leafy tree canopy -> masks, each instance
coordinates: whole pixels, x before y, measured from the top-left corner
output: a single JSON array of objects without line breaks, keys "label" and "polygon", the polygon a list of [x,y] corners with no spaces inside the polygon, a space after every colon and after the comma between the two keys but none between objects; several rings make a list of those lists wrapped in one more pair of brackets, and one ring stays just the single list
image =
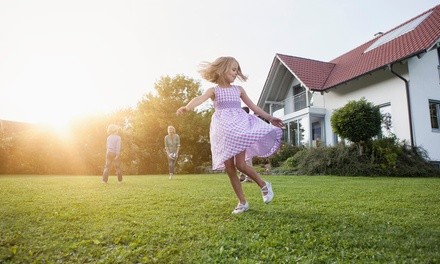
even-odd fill
[{"label": "leafy tree canopy", "polygon": [[210,109],[204,110],[197,112],[191,112],[182,116],[176,116],[176,112],[179,107],[185,105],[193,98],[201,94],[200,83],[182,75],[178,75],[174,77],[164,76],[155,84],[155,91],[147,94],[144,97],[138,104],[133,123],[134,133],[141,154],[140,161],[140,173],[166,173],[167,169],[167,164],[164,149],[164,138],[167,133],[167,127],[170,125],[174,126],[181,139],[181,146],[178,169],[183,170],[180,172],[194,172],[194,168],[205,162],[210,160],[209,143],[209,135]]}]

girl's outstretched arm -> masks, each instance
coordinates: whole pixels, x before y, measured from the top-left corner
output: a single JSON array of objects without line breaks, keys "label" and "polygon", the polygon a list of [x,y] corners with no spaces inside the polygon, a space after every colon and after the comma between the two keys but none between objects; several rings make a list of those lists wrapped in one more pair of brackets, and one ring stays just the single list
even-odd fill
[{"label": "girl's outstretched arm", "polygon": [[243,102],[244,103],[256,114],[261,117],[267,120],[273,125],[281,128],[285,128],[285,126],[281,119],[272,116],[266,112],[254,103],[252,101],[242,87],[240,87],[241,93],[241,98]]},{"label": "girl's outstretched arm", "polygon": [[183,106],[178,109],[176,113],[178,115],[182,114],[193,109],[201,104],[210,98],[214,99],[214,88],[210,88],[206,90],[205,93],[192,99],[186,106]]}]

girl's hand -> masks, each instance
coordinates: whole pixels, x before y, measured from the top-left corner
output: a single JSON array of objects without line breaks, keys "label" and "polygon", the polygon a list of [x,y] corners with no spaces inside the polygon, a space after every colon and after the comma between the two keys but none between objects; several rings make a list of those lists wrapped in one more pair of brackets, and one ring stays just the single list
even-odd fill
[{"label": "girl's hand", "polygon": [[187,106],[183,106],[181,107],[176,111],[176,115],[180,115],[188,111],[189,110],[185,107]]},{"label": "girl's hand", "polygon": [[285,127],[285,126],[281,119],[275,117],[271,117],[271,119],[269,120],[272,125],[279,127],[284,129]]}]

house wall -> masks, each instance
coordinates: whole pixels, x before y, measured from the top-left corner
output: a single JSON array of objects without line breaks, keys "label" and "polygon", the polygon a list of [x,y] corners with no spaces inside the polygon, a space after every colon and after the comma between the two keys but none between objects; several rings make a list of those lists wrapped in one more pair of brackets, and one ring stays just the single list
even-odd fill
[{"label": "house wall", "polygon": [[440,101],[440,87],[439,72],[438,68],[439,62],[438,51],[435,49],[418,58],[418,57],[411,58],[408,62],[410,86],[410,96],[413,107],[412,108],[415,145],[420,146],[425,149],[432,160],[440,161],[440,131],[433,131],[431,127],[429,108],[429,100],[436,100]]},{"label": "house wall", "polygon": [[285,103],[283,108],[284,114],[292,113],[294,111],[293,108],[293,87],[294,83],[293,82],[290,86],[289,84],[288,92],[286,94],[285,98]]},{"label": "house wall", "polygon": [[[359,100],[363,98],[376,105],[381,105],[390,104],[389,108],[392,122],[392,131],[400,139],[410,142],[409,121],[407,106],[405,82],[395,76],[388,70],[379,70],[369,75],[352,81],[345,85],[331,89],[328,93],[324,93],[319,100],[314,101],[314,106],[321,107],[326,109],[326,136],[328,145],[335,145],[335,136],[331,128],[331,115],[333,111],[346,105],[351,100]],[[400,73],[404,78],[408,78],[406,65],[398,65],[394,66],[395,71]]]},{"label": "house wall", "polygon": [[[357,100],[364,98],[368,101],[376,105],[384,105],[389,104],[392,123],[392,131],[400,140],[404,140],[409,144],[411,139],[405,82],[392,74],[390,70],[383,69],[340,86],[332,89],[323,94],[315,92],[313,96],[313,107],[317,107],[326,109],[325,125],[325,135],[327,145],[335,145],[335,136],[331,128],[331,115],[334,110],[344,106],[351,100]],[[440,132],[431,130],[429,107],[429,100],[440,100],[440,82],[438,66],[439,64],[439,57],[436,49],[427,53],[420,58],[416,57],[411,58],[405,63],[400,63],[393,66],[394,71],[404,78],[409,80],[411,107],[411,111],[414,135],[413,136],[414,144],[421,147],[426,150],[431,160],[440,161]]]}]

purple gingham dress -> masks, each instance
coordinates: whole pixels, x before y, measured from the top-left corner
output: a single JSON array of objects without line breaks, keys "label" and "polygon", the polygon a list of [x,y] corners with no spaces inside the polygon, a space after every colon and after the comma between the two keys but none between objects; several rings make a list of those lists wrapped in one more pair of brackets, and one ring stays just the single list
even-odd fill
[{"label": "purple gingham dress", "polygon": [[214,113],[211,120],[210,131],[210,137],[212,156],[212,166],[214,170],[224,169],[224,162],[241,152],[246,150],[246,160],[250,159],[255,156],[263,157],[267,157],[273,154],[279,147],[281,143],[282,129],[267,123],[256,116],[247,113],[241,108],[240,89],[236,86],[232,86],[228,88],[221,88],[215,87]]}]

